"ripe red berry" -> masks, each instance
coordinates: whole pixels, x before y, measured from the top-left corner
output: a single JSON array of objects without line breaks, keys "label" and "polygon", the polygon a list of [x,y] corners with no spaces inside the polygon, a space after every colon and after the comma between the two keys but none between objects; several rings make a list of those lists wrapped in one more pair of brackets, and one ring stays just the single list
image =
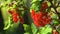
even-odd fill
[{"label": "ripe red berry", "polygon": [[17,18],[13,18],[13,20],[16,24],[18,20]]},{"label": "ripe red berry", "polygon": [[14,22],[18,22],[19,18],[18,14],[14,14],[13,12],[12,17]]}]

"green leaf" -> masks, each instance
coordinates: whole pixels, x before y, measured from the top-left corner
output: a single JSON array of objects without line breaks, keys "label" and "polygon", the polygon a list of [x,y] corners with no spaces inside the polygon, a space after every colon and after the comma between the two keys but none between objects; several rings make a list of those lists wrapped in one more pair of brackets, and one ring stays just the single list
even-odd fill
[{"label": "green leaf", "polygon": [[4,30],[6,30],[10,27],[11,23],[11,20],[9,16],[9,20],[4,23]]},{"label": "green leaf", "polygon": [[45,27],[41,27],[39,33],[42,34],[52,33],[52,29],[50,25],[46,25]]},{"label": "green leaf", "polygon": [[26,34],[31,34],[29,32],[25,32],[27,33],[23,33]]},{"label": "green leaf", "polygon": [[39,5],[33,4],[32,3],[31,9],[34,9],[35,11],[39,11],[41,7],[40,3]]},{"label": "green leaf", "polygon": [[27,4],[27,1],[29,0],[23,0],[24,4]]},{"label": "green leaf", "polygon": [[41,4],[40,0],[35,0],[31,1],[35,3],[32,3],[31,8],[32,9],[36,10],[34,11],[39,11],[42,5],[41,6],[42,2]]},{"label": "green leaf", "polygon": [[12,2],[12,0],[8,0],[5,2],[10,3]]},{"label": "green leaf", "polygon": [[32,3],[43,1],[41,0],[32,0],[31,4]]},{"label": "green leaf", "polygon": [[[12,23],[9,28],[4,32],[7,34],[14,34],[19,33],[15,31],[17,31],[20,24],[18,21],[18,23],[14,23],[13,21],[13,25]],[[19,31],[20,33],[22,32],[20,31]],[[19,28],[19,30],[20,30],[20,29]]]},{"label": "green leaf", "polygon": [[37,33],[37,29],[35,25],[32,23],[31,26],[33,34],[36,34]]},{"label": "green leaf", "polygon": [[53,19],[52,21],[54,25],[58,25],[60,22],[58,19]]},{"label": "green leaf", "polygon": [[51,8],[48,8],[47,11],[50,12],[51,10]]},{"label": "green leaf", "polygon": [[50,2],[46,3],[48,4],[48,8],[49,6],[50,8],[51,4]]},{"label": "green leaf", "polygon": [[58,15],[53,13],[51,16],[53,18],[58,19]]},{"label": "green leaf", "polygon": [[26,32],[24,33],[28,33],[32,34],[31,27],[30,25],[24,24],[23,23],[24,29]]}]

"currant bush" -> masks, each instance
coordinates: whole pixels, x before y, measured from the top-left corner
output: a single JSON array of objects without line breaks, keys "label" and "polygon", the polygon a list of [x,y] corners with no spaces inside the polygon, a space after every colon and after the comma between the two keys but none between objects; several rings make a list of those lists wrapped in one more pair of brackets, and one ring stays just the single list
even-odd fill
[{"label": "currant bush", "polygon": [[[5,32],[4,34],[60,34],[60,12],[59,12],[60,10],[59,10],[60,9],[60,1],[59,0],[0,0],[0,8],[1,10],[0,11],[1,11],[3,16],[2,17],[3,17],[4,23],[3,23],[4,24],[2,28],[4,29],[2,31],[0,31],[0,34],[1,34],[1,32]],[[2,22],[1,23],[2,23]],[[1,24],[0,24],[1,25]],[[1,26],[0,27],[1,27]],[[3,27],[4,27],[4,28]]]}]

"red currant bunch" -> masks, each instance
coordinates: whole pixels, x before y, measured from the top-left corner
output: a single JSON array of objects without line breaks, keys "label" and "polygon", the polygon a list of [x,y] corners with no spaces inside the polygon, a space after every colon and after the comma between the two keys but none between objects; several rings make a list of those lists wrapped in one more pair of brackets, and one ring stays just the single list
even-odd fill
[{"label": "red currant bunch", "polygon": [[36,12],[33,10],[32,9],[31,15],[35,25],[39,27],[40,26],[45,26],[46,24],[50,24],[50,22],[52,21],[52,17],[51,19],[50,15],[48,15],[48,12],[44,12],[40,11],[41,12]]},{"label": "red currant bunch", "polygon": [[17,14],[15,9],[12,10],[10,11],[11,10],[7,11],[12,15],[12,18],[15,23],[17,23],[18,19],[19,21],[19,17],[18,12]]},{"label": "red currant bunch", "polygon": [[19,17],[19,15],[15,9],[7,11],[12,15],[13,22],[14,21],[16,24],[20,19],[21,24],[23,24],[24,20],[20,15]]}]

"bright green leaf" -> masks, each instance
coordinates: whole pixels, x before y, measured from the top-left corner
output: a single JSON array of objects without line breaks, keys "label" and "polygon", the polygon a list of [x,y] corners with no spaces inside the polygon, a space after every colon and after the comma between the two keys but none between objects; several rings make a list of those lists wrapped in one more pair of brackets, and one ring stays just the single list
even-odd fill
[{"label": "bright green leaf", "polygon": [[51,29],[50,25],[46,25],[45,27],[41,27],[40,30],[39,34],[40,33],[41,34],[45,34],[53,32],[52,31],[52,27]]},{"label": "bright green leaf", "polygon": [[33,34],[36,34],[37,30],[36,26],[32,23],[31,26]]}]

